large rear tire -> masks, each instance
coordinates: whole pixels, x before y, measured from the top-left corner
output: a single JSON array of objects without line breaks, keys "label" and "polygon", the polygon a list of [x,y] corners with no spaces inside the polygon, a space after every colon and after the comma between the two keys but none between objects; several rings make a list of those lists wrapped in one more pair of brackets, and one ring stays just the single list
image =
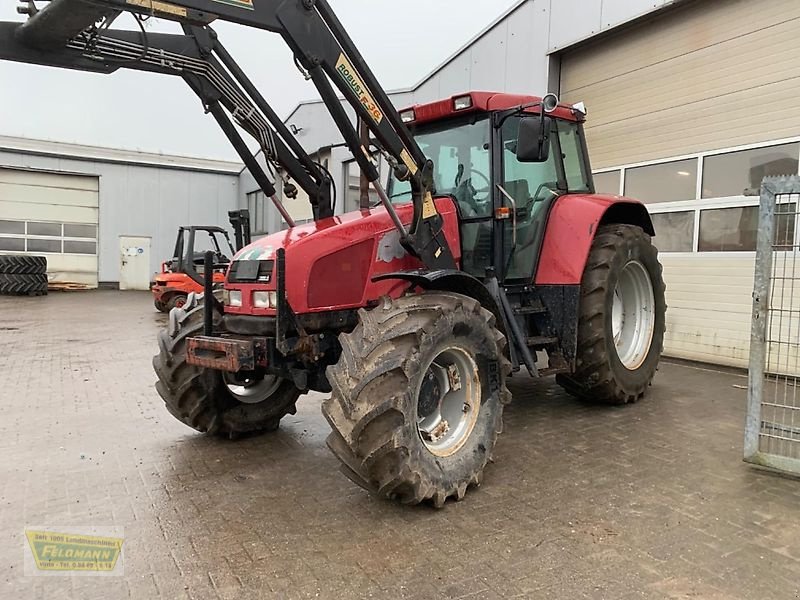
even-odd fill
[{"label": "large rear tire", "polygon": [[505,383],[511,366],[504,354],[506,339],[496,328],[494,316],[473,299],[454,293],[440,292],[406,296],[397,300],[386,299],[371,311],[360,310],[360,323],[352,333],[340,335],[342,353],[340,361],[326,372],[334,392],[323,404],[323,413],[333,428],[327,444],[342,463],[342,470],[353,482],[382,497],[412,505],[428,500],[440,508],[449,496],[461,500],[469,487],[479,485],[502,428],[502,411],[511,398]]},{"label": "large rear tire", "polygon": [[662,351],[665,326],[665,288],[657,249],[652,245],[650,237],[638,226],[615,224],[599,228],[591,249],[582,281],[576,369],[572,375],[557,375],[557,382],[570,393],[587,401],[616,405],[635,402],[642,398],[655,376]]},{"label": "large rear tire", "polygon": [[22,255],[0,255],[0,273],[9,274],[42,274],[47,272],[47,258],[42,256]]},{"label": "large rear tire", "polygon": [[48,292],[48,276],[44,273],[26,273],[14,274],[0,273],[0,295],[28,295],[33,296],[46,295]]},{"label": "large rear tire", "polygon": [[156,389],[164,401],[168,411],[180,421],[198,431],[233,439],[238,437],[276,430],[283,416],[296,413],[295,403],[301,394],[293,382],[270,376],[260,380],[240,379],[191,365],[186,362],[187,338],[203,333],[203,301],[192,294],[183,307],[174,309],[170,314],[170,325],[158,336],[159,352],[152,360],[158,378]]}]

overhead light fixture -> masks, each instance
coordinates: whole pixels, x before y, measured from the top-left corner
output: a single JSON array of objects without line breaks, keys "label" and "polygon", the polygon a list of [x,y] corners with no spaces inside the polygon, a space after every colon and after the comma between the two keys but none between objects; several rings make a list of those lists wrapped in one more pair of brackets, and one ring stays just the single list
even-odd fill
[{"label": "overhead light fixture", "polygon": [[679,171],[676,173],[680,176],[687,176],[687,177],[691,175],[691,173],[687,171]]},{"label": "overhead light fixture", "polygon": [[470,95],[454,98],[453,102],[455,111],[465,110],[471,108],[473,104],[472,96]]},{"label": "overhead light fixture", "polygon": [[400,112],[401,121],[404,123],[413,123],[416,119],[414,108]]}]

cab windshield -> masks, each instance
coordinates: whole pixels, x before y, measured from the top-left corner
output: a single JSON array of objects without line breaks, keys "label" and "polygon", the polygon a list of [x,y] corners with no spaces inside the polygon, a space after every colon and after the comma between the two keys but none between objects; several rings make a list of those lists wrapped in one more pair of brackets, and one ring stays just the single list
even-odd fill
[{"label": "cab windshield", "polygon": [[[436,126],[422,130],[415,134],[415,138],[424,154],[430,159],[434,161],[435,169],[434,181],[437,194],[454,196],[459,203],[462,218],[486,217],[491,214],[490,126],[489,118],[484,118],[454,126],[450,123]],[[406,203],[412,200],[410,183],[397,180],[393,176],[389,184],[389,193],[393,203]]]}]

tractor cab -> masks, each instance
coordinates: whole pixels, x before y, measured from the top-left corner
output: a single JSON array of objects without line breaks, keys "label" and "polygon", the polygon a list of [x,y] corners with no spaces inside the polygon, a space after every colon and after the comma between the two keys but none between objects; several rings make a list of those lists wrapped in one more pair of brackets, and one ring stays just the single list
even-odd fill
[{"label": "tractor cab", "polygon": [[[582,125],[584,114],[581,107],[560,107],[553,96],[542,112],[539,98],[502,94],[474,93],[427,105],[416,106],[400,112],[423,152],[436,164],[434,185],[437,194],[453,196],[460,216],[462,270],[482,279],[488,268],[494,268],[500,282],[531,281],[536,270],[549,210],[559,196],[576,193],[593,193],[594,189]],[[392,176],[388,190],[393,203],[411,202],[411,185]]]}]

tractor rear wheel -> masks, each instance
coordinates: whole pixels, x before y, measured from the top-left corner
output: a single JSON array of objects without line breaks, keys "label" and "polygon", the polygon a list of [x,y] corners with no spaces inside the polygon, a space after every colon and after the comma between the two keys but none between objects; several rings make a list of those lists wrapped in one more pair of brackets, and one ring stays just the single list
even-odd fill
[{"label": "tractor rear wheel", "polygon": [[232,438],[276,430],[280,421],[286,414],[296,414],[295,404],[301,393],[293,382],[269,375],[261,379],[243,377],[202,368],[187,363],[187,338],[203,333],[203,301],[192,294],[185,305],[171,311],[169,327],[158,335],[159,353],[153,357],[153,366],[158,377],[156,389],[164,401],[169,412],[179,420],[197,431]]},{"label": "tractor rear wheel", "polygon": [[650,237],[638,226],[614,224],[599,228],[591,249],[581,284],[580,315],[575,373],[568,375],[557,375],[557,382],[571,394],[589,401],[615,405],[635,402],[643,396],[655,375],[662,351],[665,326],[665,288],[657,249],[652,245]]},{"label": "tractor rear wheel", "polygon": [[333,428],[327,444],[342,463],[342,469],[349,478],[372,493],[407,504],[429,501],[440,508],[451,495],[460,501],[470,486],[479,485],[501,429],[503,408],[511,399],[505,383],[511,366],[504,354],[506,339],[496,328],[494,316],[473,299],[456,293],[436,292],[385,300],[371,311],[360,310],[360,322],[352,333],[340,335],[342,353],[340,361],[326,372],[334,392],[323,404],[323,413]]}]

